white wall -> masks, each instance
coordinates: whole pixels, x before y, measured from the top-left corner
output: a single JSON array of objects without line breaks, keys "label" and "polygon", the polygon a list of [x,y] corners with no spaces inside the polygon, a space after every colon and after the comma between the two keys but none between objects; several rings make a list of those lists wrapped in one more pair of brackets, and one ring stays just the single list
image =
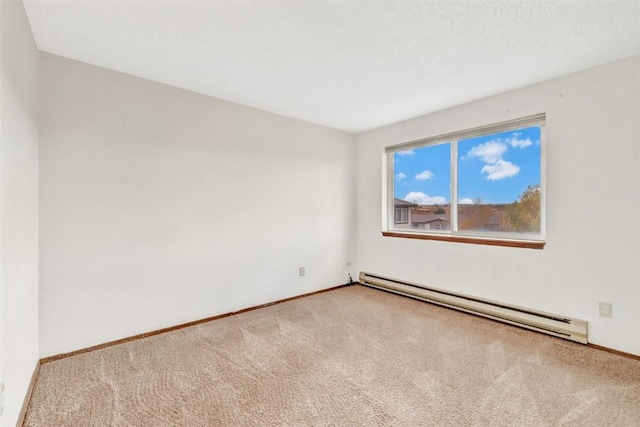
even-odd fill
[{"label": "white wall", "polygon": [[5,384],[5,410],[0,422],[1,426],[15,426],[33,372],[38,361],[38,180],[38,116],[38,56],[22,2],[0,1],[0,76],[1,80],[0,93],[0,378]]},{"label": "white wall", "polygon": [[[359,135],[357,146],[357,237],[358,269],[588,320],[590,342],[640,355],[640,142],[640,55],[624,60],[517,90]],[[535,250],[383,237],[381,233],[382,190],[382,154],[384,146],[531,115],[547,112],[547,243],[544,250]],[[611,302],[613,306],[613,319],[598,317],[598,301]]]},{"label": "white wall", "polygon": [[[40,201],[41,236],[40,309],[41,356],[50,356],[165,327],[249,307],[345,283],[356,270],[346,264],[355,260],[355,137],[350,134],[234,104],[48,54],[41,54]],[[297,276],[300,266],[306,267],[306,277]]]}]

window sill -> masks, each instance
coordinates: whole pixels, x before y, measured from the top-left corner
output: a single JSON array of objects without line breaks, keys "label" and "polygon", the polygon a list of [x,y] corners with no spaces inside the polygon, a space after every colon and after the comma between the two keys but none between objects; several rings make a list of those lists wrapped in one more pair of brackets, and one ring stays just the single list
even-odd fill
[{"label": "window sill", "polygon": [[488,238],[446,235],[419,233],[412,233],[392,231],[382,231],[382,235],[388,237],[408,238],[412,239],[431,240],[452,242],[498,246],[523,248],[540,250],[544,248],[545,242],[540,241],[520,240],[492,239]]}]

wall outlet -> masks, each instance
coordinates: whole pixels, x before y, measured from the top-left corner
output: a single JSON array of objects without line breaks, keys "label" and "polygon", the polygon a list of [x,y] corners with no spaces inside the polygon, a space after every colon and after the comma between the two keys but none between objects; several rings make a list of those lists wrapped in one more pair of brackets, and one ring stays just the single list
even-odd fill
[{"label": "wall outlet", "polygon": [[612,316],[612,304],[610,303],[600,302],[599,305],[599,315],[602,317],[606,317],[611,318]]},{"label": "wall outlet", "polygon": [[299,276],[301,277],[305,276],[305,267],[300,267],[299,270]]},{"label": "wall outlet", "polygon": [[3,382],[0,382],[0,417],[2,416],[4,409],[4,389],[5,387]]}]

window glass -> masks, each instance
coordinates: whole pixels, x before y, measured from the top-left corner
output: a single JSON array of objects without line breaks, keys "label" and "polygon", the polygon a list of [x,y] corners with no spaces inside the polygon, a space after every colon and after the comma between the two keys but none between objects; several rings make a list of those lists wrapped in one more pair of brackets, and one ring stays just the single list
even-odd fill
[{"label": "window glass", "polygon": [[458,141],[458,229],[500,232],[523,232],[540,233],[540,189],[541,179],[540,126],[535,126],[471,138]]},{"label": "window glass", "polygon": [[431,227],[431,223],[439,218],[443,218],[450,223],[451,175],[451,143],[441,143],[415,149],[402,151],[393,153],[394,169],[394,191],[395,209],[401,204],[410,203],[410,215],[411,229],[441,229],[439,228]]}]

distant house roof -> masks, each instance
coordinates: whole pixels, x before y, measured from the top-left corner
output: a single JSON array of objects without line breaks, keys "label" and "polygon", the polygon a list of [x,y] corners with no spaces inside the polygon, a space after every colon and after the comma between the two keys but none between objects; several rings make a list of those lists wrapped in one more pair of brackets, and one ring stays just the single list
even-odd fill
[{"label": "distant house roof", "polygon": [[411,216],[411,223],[430,223],[438,221],[449,222],[451,221],[448,218],[440,214],[415,213]]},{"label": "distant house roof", "polygon": [[[504,205],[493,205],[488,217],[485,217],[486,224],[495,225],[501,225],[502,221],[506,214],[504,210]],[[459,219],[466,219],[468,216],[473,214],[473,212],[467,209],[465,210],[459,210]],[[466,206],[473,207],[478,205],[468,205]]]},{"label": "distant house roof", "polygon": [[502,220],[505,215],[505,213],[501,211],[496,211],[498,212],[492,212],[491,216],[487,222],[488,225],[498,225],[502,224]]},{"label": "distant house roof", "polygon": [[401,199],[395,198],[394,199],[394,206],[411,207],[417,207],[418,205]]}]

